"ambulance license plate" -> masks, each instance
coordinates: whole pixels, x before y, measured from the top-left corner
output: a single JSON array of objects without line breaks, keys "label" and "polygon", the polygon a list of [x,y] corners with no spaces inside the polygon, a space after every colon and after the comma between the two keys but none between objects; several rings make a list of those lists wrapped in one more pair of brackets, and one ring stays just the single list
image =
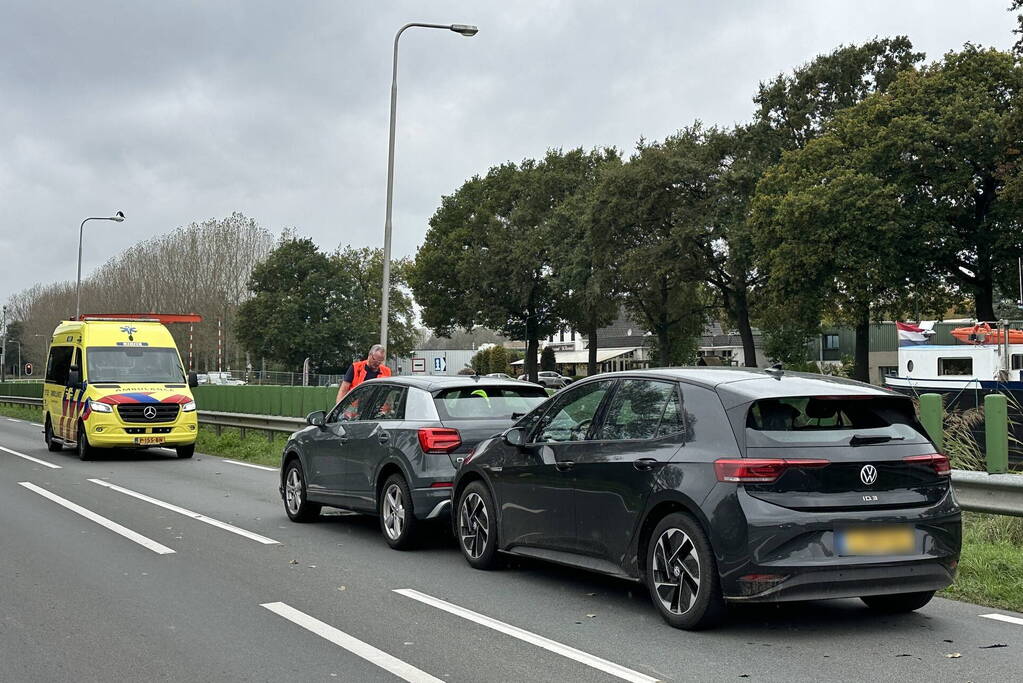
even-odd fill
[{"label": "ambulance license plate", "polygon": [[141,446],[146,445],[157,445],[162,443],[165,441],[165,437],[161,436],[145,436],[143,437],[137,437],[134,439],[134,443]]},{"label": "ambulance license plate", "polygon": [[886,555],[900,555],[913,554],[916,548],[914,528],[910,526],[902,526],[840,529],[835,531],[835,543],[837,553],[841,556]]}]

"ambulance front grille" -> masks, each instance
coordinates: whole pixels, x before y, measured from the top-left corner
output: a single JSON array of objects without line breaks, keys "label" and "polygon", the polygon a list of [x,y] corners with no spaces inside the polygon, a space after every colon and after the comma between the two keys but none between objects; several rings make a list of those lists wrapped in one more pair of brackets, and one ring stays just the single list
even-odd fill
[{"label": "ambulance front grille", "polygon": [[143,404],[117,404],[118,413],[122,421],[130,423],[149,423],[170,422],[176,420],[181,406],[175,403],[147,403]]}]

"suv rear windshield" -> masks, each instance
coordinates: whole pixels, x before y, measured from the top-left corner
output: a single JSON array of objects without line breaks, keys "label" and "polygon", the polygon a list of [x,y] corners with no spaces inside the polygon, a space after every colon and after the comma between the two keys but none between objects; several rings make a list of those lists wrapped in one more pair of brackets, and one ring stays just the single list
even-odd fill
[{"label": "suv rear windshield", "polygon": [[460,388],[444,390],[435,395],[434,401],[441,419],[511,419],[514,413],[523,414],[529,412],[540,403],[547,399],[547,392],[540,386],[509,387],[474,385]]},{"label": "suv rear windshield", "polygon": [[789,397],[758,400],[750,406],[746,421],[748,444],[753,446],[852,445],[875,443],[926,443],[927,439],[915,416],[911,401],[903,398],[875,397],[837,397],[816,396],[812,397]]},{"label": "suv rear windshield", "polygon": [[89,347],[86,352],[87,364],[87,378],[90,383],[123,383],[134,382],[179,383],[185,381],[177,352],[174,348],[136,347]]}]

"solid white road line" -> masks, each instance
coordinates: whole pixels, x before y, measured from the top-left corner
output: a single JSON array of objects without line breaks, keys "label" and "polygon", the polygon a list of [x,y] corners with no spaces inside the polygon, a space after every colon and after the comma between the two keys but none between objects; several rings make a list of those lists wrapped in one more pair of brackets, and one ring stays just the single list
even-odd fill
[{"label": "solid white road line", "polygon": [[335,644],[404,680],[413,683],[443,683],[439,679],[358,639],[281,602],[264,603],[261,606]]},{"label": "solid white road line", "polygon": [[194,519],[236,534],[263,544],[280,544],[276,540],[245,530],[228,523],[217,520],[195,512],[113,484],[99,479],[87,479],[91,482],[111,489]]},{"label": "solid white road line", "polygon": [[114,532],[147,548],[158,554],[174,554],[174,550],[135,532],[119,524],[97,514],[29,482],[19,482],[20,485]]},{"label": "solid white road line", "polygon": [[0,446],[0,451],[1,451],[20,457],[36,463],[53,469],[61,469],[62,467],[58,465],[41,460],[36,458],[10,449]]},{"label": "solid white road line", "polygon": [[980,617],[1019,625],[1023,625],[1023,618],[1014,617],[1001,614],[992,613],[988,614],[979,615]]},{"label": "solid white road line", "polygon": [[222,459],[222,462],[237,465],[268,471],[276,472],[279,471],[278,468],[269,467],[255,464],[237,461],[226,459]]},{"label": "solid white road line", "polygon": [[395,589],[394,592],[424,603],[547,650],[579,662],[627,681],[638,683],[656,683],[657,679],[571,647],[448,602],[412,589]]},{"label": "solid white road line", "polygon": [[7,418],[8,421],[13,422],[21,422],[21,420],[11,418]]},{"label": "solid white road line", "polygon": [[32,422],[30,424],[34,426],[43,427],[44,425],[40,423],[36,423]]}]

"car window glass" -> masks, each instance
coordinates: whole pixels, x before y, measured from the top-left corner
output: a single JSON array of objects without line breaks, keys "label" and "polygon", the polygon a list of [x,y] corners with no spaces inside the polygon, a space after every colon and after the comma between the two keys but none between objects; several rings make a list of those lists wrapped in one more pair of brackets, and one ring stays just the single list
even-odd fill
[{"label": "car window glass", "polygon": [[328,417],[327,422],[347,422],[359,420],[362,411],[373,392],[373,387],[359,388],[352,391],[333,409]]},{"label": "car window glass", "polygon": [[568,390],[557,398],[554,403],[539,421],[533,436],[533,441],[550,442],[582,441],[590,438],[592,424],[597,411],[604,397],[612,385],[612,380],[593,382]]},{"label": "car window glass", "polygon": [[386,385],[377,390],[371,409],[368,414],[368,420],[401,420],[404,416],[404,408],[406,392],[403,387]]},{"label": "car window glass", "polygon": [[73,347],[67,346],[53,346],[50,351],[45,378],[47,382],[63,385],[67,383],[68,375],[72,359]]},{"label": "car window glass", "polygon": [[526,413],[546,399],[547,395],[544,389],[535,385],[511,386],[492,386],[475,383],[466,387],[444,390],[436,394],[435,403],[441,419],[490,419],[511,419],[513,415]]},{"label": "car window glass", "polygon": [[667,382],[632,379],[623,380],[612,399],[598,438],[604,440],[626,440],[654,438],[658,433],[658,428],[672,396],[676,393],[674,384]]},{"label": "car window glass", "polygon": [[658,437],[685,432],[685,414],[683,409],[682,400],[679,393],[676,388],[669,396],[657,430],[656,436]]}]

